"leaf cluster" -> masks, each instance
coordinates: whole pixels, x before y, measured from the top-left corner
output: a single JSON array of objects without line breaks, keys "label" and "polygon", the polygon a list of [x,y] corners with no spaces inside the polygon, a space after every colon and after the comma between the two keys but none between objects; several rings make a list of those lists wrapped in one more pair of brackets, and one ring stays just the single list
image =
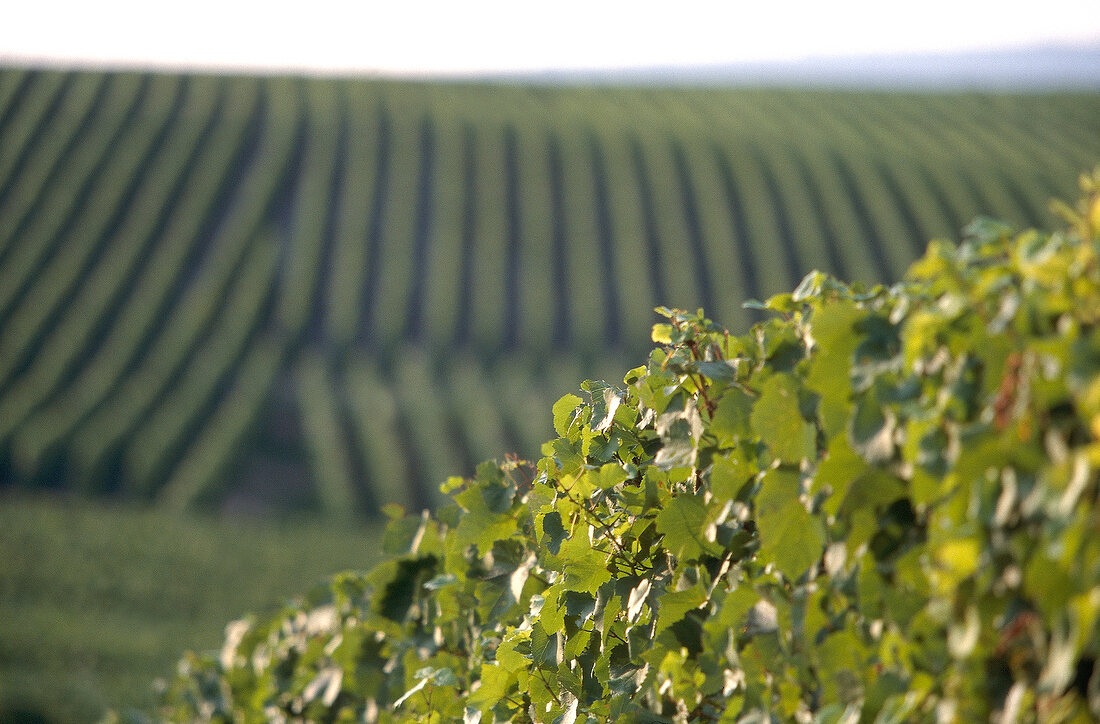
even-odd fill
[{"label": "leaf cluster", "polygon": [[161,715],[170,720],[440,722],[803,722],[1090,721],[1100,717],[1100,510],[1100,171],[1063,229],[1016,232],[993,220],[974,221],[959,244],[936,241],[897,286],[861,288],[813,272],[793,291],[758,304],[772,316],[738,337],[696,313],[661,308],[650,359],[615,385],[590,381],[552,407],[556,434],[537,462],[484,463],[470,479],[451,478],[443,487],[453,501],[432,516],[395,513],[384,540],[388,559],[366,573],[340,575],[310,599],[272,618],[233,623],[220,656],[188,657],[166,689]]}]

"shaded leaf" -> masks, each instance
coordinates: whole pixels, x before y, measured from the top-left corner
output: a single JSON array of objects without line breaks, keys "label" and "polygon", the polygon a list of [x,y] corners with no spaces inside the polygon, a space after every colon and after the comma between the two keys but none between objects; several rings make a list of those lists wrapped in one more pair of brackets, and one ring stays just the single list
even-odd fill
[{"label": "shaded leaf", "polygon": [[560,513],[554,510],[540,516],[543,534],[542,542],[555,556],[559,553],[561,544],[567,536],[567,532],[562,523],[562,519]]},{"label": "shaded leaf", "polygon": [[663,470],[685,467],[691,467],[695,464],[697,444],[702,433],[703,423],[698,411],[693,405],[688,405],[685,409],[665,412],[657,418],[656,430],[661,439],[662,445],[655,458],[654,462],[657,467]]},{"label": "shaded leaf", "polygon": [[897,418],[892,411],[880,405],[871,394],[864,394],[857,400],[849,428],[849,436],[854,450],[870,463],[877,464],[889,461],[893,456],[895,447],[894,436],[897,425]]}]

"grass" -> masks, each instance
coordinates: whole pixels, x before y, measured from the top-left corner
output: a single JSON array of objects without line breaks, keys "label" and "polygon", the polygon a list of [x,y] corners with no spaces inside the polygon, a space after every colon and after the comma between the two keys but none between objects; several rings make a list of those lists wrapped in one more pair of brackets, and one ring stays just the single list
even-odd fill
[{"label": "grass", "polygon": [[108,709],[149,708],[154,704],[153,680],[170,672],[183,651],[217,649],[225,624],[249,611],[268,611],[332,573],[351,568],[366,568],[374,562],[379,529],[349,524],[325,525],[317,519],[268,520],[176,514],[113,504],[78,502],[64,498],[3,495],[0,504],[0,721],[88,722],[98,720]]}]

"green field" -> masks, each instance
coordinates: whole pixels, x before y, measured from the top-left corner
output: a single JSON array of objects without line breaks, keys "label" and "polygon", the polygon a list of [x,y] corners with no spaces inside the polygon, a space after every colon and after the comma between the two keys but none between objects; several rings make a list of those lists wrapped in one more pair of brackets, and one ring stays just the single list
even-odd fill
[{"label": "green field", "polygon": [[249,611],[268,612],[337,571],[366,568],[376,562],[379,536],[376,529],[298,520],[270,521],[181,515],[56,498],[1,496],[0,507],[0,722],[29,721],[32,712],[55,722],[95,722],[107,708],[152,710],[155,678],[168,676],[185,650],[206,651],[220,647],[225,624]]},{"label": "green field", "polygon": [[223,509],[307,508],[345,516],[392,500],[414,507],[433,503],[441,479],[508,452],[532,457],[552,430],[544,409],[587,376],[618,375],[641,360],[656,304],[696,308],[738,330],[754,319],[741,302],[790,289],[814,267],[865,282],[894,280],[931,237],[952,236],[975,214],[990,214],[1024,225],[1045,224],[1049,197],[1073,197],[1076,176],[1100,160],[1100,93],[992,94],[757,89],[586,87],[62,72],[0,68],[0,484],[54,488],[137,498],[176,508],[207,502]]}]

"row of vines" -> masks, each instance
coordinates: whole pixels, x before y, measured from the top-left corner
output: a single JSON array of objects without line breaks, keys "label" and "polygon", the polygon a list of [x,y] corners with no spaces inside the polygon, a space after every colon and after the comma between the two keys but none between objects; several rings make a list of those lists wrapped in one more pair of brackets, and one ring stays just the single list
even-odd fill
[{"label": "row of vines", "polygon": [[656,304],[702,308],[742,328],[755,317],[740,302],[790,288],[812,267],[855,280],[894,280],[932,237],[950,235],[979,211],[1025,225],[1042,225],[1048,197],[1069,195],[1073,177],[1100,155],[1100,96],[1092,94],[1009,95],[424,84],[347,80],[63,72],[0,68],[0,483],[72,488],[186,505],[204,501],[246,506],[273,500],[343,512],[374,509],[381,502],[431,503],[446,460],[472,463],[510,449],[530,457],[549,433],[550,421],[527,418],[586,376],[620,368],[642,352],[627,340],[645,340]]}]

